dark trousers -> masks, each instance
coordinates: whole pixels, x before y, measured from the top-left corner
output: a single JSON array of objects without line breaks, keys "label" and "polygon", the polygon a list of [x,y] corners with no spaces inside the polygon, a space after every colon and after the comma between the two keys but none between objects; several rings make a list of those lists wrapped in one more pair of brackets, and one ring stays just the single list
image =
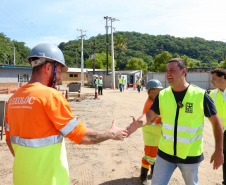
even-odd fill
[{"label": "dark trousers", "polygon": [[138,93],[140,93],[141,86],[139,85],[137,85]]},{"label": "dark trousers", "polygon": [[122,92],[122,84],[119,84],[120,92]]},{"label": "dark trousers", "polygon": [[98,95],[102,95],[102,86],[98,86]]},{"label": "dark trousers", "polygon": [[223,170],[223,182],[221,183],[226,184],[226,130],[224,133],[223,148],[224,159]]}]

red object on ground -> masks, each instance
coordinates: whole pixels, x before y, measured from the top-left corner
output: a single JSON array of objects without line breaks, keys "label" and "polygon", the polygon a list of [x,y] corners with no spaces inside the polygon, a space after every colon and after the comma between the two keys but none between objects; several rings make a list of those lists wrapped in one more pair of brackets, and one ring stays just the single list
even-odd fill
[{"label": "red object on ground", "polygon": [[79,97],[81,97],[80,91],[79,89],[78,96]]},{"label": "red object on ground", "polygon": [[69,96],[68,98],[68,90],[66,90],[66,94],[65,97],[68,101]]},{"label": "red object on ground", "polygon": [[112,82],[111,84],[111,89],[113,89]]},{"label": "red object on ground", "polygon": [[98,96],[98,94],[96,90],[95,93],[95,98],[93,99],[99,99]]},{"label": "red object on ground", "polygon": [[10,94],[10,90],[11,89],[7,88],[7,94]]},{"label": "red object on ground", "polygon": [[126,90],[128,90],[128,83],[127,86]]},{"label": "red object on ground", "polygon": [[134,83],[134,90],[136,90],[136,87]]}]

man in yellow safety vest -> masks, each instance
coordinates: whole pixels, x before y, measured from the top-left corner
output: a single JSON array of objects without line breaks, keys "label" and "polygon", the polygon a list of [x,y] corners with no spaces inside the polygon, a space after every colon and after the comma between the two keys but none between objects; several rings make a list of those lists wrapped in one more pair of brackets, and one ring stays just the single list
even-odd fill
[{"label": "man in yellow safety vest", "polygon": [[138,77],[137,81],[136,79],[136,84],[138,92],[139,93],[140,93],[141,87],[141,80],[139,76]]},{"label": "man in yellow safety vest", "polygon": [[122,83],[122,91],[124,91],[126,81],[123,76]]},{"label": "man in yellow safety vest", "polygon": [[217,169],[224,163],[223,148],[223,130],[222,125],[217,113],[214,103],[208,94],[202,89],[186,82],[187,63],[182,59],[178,58],[169,59],[166,71],[166,78],[170,86],[167,88],[159,92],[154,101],[150,109],[137,120],[133,117],[133,121],[127,128],[128,132],[128,136],[134,132],[140,127],[150,124],[150,121],[157,115],[161,114],[162,130],[162,135],[160,140],[158,153],[155,164],[154,172],[152,180],[152,185],[167,185],[175,169],[178,167],[182,173],[182,175],[186,185],[198,185],[198,170],[200,163],[204,158],[203,153],[203,139],[204,117],[208,117],[212,125],[215,142],[215,150],[211,158],[211,163],[214,162],[213,169]]},{"label": "man in yellow safety vest", "polygon": [[[214,88],[216,88],[215,90],[211,91],[210,96],[213,100],[215,104],[217,111],[222,123],[223,127],[224,138],[223,145],[224,161],[226,160],[226,131],[225,133],[226,127],[226,86],[226,70],[220,68],[216,68],[210,72],[211,74],[211,83],[212,83]],[[224,162],[223,166],[223,180],[222,184],[226,184],[226,165]]]},{"label": "man in yellow safety vest", "polygon": [[122,79],[120,74],[118,79],[119,81],[119,87],[121,93],[122,91]]}]

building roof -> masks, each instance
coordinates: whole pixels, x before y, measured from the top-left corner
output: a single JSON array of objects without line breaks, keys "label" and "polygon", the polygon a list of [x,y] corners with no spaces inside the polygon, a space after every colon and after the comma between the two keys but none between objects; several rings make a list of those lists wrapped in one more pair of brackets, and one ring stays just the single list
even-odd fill
[{"label": "building roof", "polygon": [[[68,71],[66,72],[81,72],[81,68],[68,68]],[[93,69],[89,68],[83,68],[83,72],[93,71]],[[106,71],[106,69],[95,69],[95,71]]]},{"label": "building roof", "polygon": [[[124,73],[128,74],[132,74],[142,71],[141,69],[139,70],[125,70],[115,71],[115,74],[126,74]],[[110,75],[112,72],[109,72]]]},{"label": "building roof", "polygon": [[32,69],[32,67],[30,66],[26,66],[12,65],[0,64],[0,68],[5,68],[18,69]]}]

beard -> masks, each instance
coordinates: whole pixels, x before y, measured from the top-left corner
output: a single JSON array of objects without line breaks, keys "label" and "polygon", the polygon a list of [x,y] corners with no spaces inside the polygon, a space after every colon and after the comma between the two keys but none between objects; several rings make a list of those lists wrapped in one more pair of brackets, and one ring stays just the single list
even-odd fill
[{"label": "beard", "polygon": [[[50,87],[52,87],[53,80],[54,76],[53,72],[49,80],[49,82],[47,86]],[[56,82],[53,87],[54,89],[55,87]]]}]

